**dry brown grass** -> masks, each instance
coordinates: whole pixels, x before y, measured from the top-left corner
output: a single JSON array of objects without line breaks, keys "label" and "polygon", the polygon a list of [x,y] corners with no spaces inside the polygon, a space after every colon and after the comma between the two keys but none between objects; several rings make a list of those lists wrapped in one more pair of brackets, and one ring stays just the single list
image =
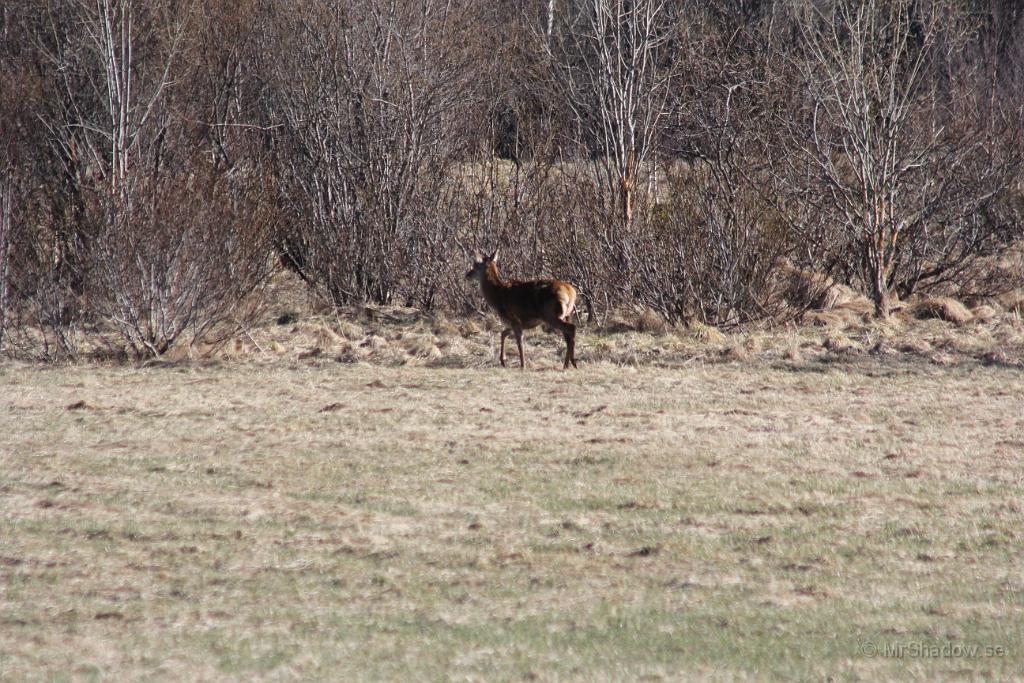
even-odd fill
[{"label": "dry brown grass", "polygon": [[[452,355],[481,367],[434,367],[422,348],[397,352],[409,340],[436,336],[431,323],[417,319],[397,338],[368,319],[342,335],[325,319],[272,329],[331,345],[317,354],[247,352],[246,362],[167,363],[144,367],[3,365],[0,374],[0,677],[11,680],[67,678],[207,680],[300,679],[773,679],[1014,678],[1024,672],[1024,586],[1020,572],[1024,378],[1018,369],[963,360],[949,368],[895,354],[805,348],[801,331],[790,331],[789,347],[810,360],[772,361],[770,344],[783,333],[748,334],[731,342],[748,355],[742,364],[697,354],[652,367],[674,353],[669,344],[705,344],[687,334],[637,343],[635,368],[624,362],[622,341],[579,371],[500,370],[489,347],[475,349],[475,334],[443,337],[470,347]],[[982,647],[973,657],[874,656],[866,648]],[[373,360],[394,356],[401,368],[336,360],[342,345]],[[556,367],[559,350],[551,344],[538,364]],[[872,343],[852,334],[843,338],[858,349]]]},{"label": "dry brown grass", "polygon": [[962,303],[950,297],[928,297],[910,306],[909,313],[919,319],[937,319],[952,323],[959,326],[965,325],[974,319],[972,312]]},{"label": "dry brown grass", "polygon": [[[922,358],[938,364],[992,362],[1024,366],[1024,326],[1016,314],[990,308],[955,324],[936,317],[917,318],[921,308],[913,304],[888,322],[876,321],[857,306],[845,305],[826,311],[807,312],[803,325],[774,328],[748,327],[728,334],[700,324],[673,327],[655,319],[651,311],[612,317],[605,326],[580,325],[577,355],[582,362],[632,366],[683,367],[696,362],[769,362],[793,360],[826,363],[837,360],[866,359],[880,354],[913,360]],[[499,326],[489,315],[455,322],[443,316],[420,315],[411,311],[399,319],[376,309],[361,309],[341,318],[334,316],[310,316],[286,325],[270,325],[256,330],[229,348],[217,351],[213,357],[267,363],[286,358],[322,357],[344,363],[366,363],[393,367],[406,366],[482,368],[496,366]],[[527,361],[532,367],[555,367],[565,344],[558,336],[535,331],[526,335]],[[179,357],[204,358],[202,350],[182,349]]]},{"label": "dry brown grass", "polygon": [[[624,312],[609,316],[602,325],[587,325],[580,319],[577,355],[584,362],[627,366],[684,367],[696,362],[829,362],[877,357],[924,359],[939,365],[982,362],[1024,366],[1024,324],[1019,313],[994,301],[969,311],[954,299],[936,298],[902,307],[887,323],[874,320],[871,302],[859,298],[825,309],[805,312],[800,325],[779,327],[750,326],[726,333],[699,323],[672,327],[652,311]],[[224,348],[179,348],[167,355],[169,360],[212,359],[266,363],[317,358],[348,364],[364,363],[393,367],[493,368],[497,361],[499,323],[491,314],[457,317],[444,314],[424,314],[412,309],[363,306],[338,314],[321,311],[296,295],[296,288],[278,284],[281,295],[267,324],[250,331]],[[534,330],[526,335],[527,359],[533,367],[555,367],[565,346],[560,337]]]},{"label": "dry brown grass", "polygon": [[784,259],[780,264],[779,273],[778,294],[792,306],[799,309],[806,308],[826,310],[845,305],[861,305],[869,303],[866,297],[847,286],[836,282],[830,277],[818,272],[797,268]]},{"label": "dry brown grass", "polygon": [[1024,314],[1024,289],[1019,289],[1004,293],[997,300],[1002,307],[1007,311],[1019,316]]},{"label": "dry brown grass", "polygon": [[[873,305],[863,297],[840,297],[824,308],[805,311],[796,325],[749,325],[726,332],[699,323],[671,326],[653,310],[619,311],[605,317],[599,325],[578,320],[577,356],[585,363],[608,363],[625,366],[683,367],[695,362],[828,362],[881,355],[928,360],[939,365],[980,362],[1024,366],[1024,320],[1018,292],[1010,291],[970,309],[951,297],[933,297],[898,305],[892,319],[880,322],[873,317]],[[326,310],[307,297],[300,281],[284,272],[271,283],[267,321],[222,345],[178,345],[156,362],[214,360],[266,363],[321,358],[348,364],[364,363],[392,367],[484,368],[496,365],[500,325],[492,314],[475,314],[463,317],[396,307],[362,306],[339,312]],[[536,330],[526,333],[527,362],[537,367],[552,367],[565,348],[561,337]],[[81,336],[82,359],[110,360],[116,343],[110,336],[95,333]],[[833,282],[827,291],[837,290]]]},{"label": "dry brown grass", "polygon": [[[495,679],[771,679],[1012,678],[1024,674],[1020,572],[1024,335],[1020,312],[995,300],[957,325],[908,306],[887,322],[875,321],[863,300],[806,313],[804,325],[746,328],[727,334],[705,326],[671,327],[648,311],[611,317],[604,326],[581,326],[577,352],[582,370],[560,373],[562,340],[539,332],[527,336],[529,371],[497,369],[498,323],[490,316],[451,317],[398,308],[360,307],[340,315],[322,311],[280,281],[270,321],[222,347],[186,348],[140,367],[84,363],[67,367],[0,364],[0,679]],[[906,649],[937,645],[1001,648],[971,657],[907,656]],[[904,649],[900,656],[865,656],[866,645]]]}]

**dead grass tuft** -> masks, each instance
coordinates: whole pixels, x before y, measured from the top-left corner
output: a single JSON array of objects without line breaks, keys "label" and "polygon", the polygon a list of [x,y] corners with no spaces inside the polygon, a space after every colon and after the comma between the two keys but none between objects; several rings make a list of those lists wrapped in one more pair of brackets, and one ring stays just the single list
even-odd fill
[{"label": "dead grass tuft", "polygon": [[447,336],[461,334],[461,325],[468,317],[461,315],[450,314],[443,311],[437,311],[425,317],[425,321],[430,330],[435,334],[442,334]]},{"label": "dead grass tuft", "polygon": [[664,334],[668,328],[668,324],[662,315],[652,309],[646,308],[638,314],[635,325],[637,331],[655,334]]},{"label": "dead grass tuft", "polygon": [[752,356],[746,345],[739,339],[733,339],[721,350],[721,355],[725,360],[733,362],[746,362],[750,360]]},{"label": "dead grass tuft", "polygon": [[809,311],[804,314],[802,319],[804,323],[826,328],[843,329],[848,326],[851,322],[848,316],[840,312],[832,311]]},{"label": "dead grass tuft", "polygon": [[465,337],[473,337],[481,334],[485,332],[487,328],[477,320],[473,319],[470,319],[460,326],[460,333]]},{"label": "dead grass tuft", "polygon": [[897,344],[897,349],[903,353],[922,356],[926,355],[932,351],[933,347],[926,339],[920,338],[907,338]]},{"label": "dead grass tuft", "polygon": [[315,340],[315,344],[319,347],[330,350],[336,347],[345,340],[329,327],[321,324],[314,327],[312,334]]},{"label": "dead grass tuft", "polygon": [[636,321],[629,321],[623,315],[613,314],[608,318],[600,328],[602,332],[609,334],[618,334],[632,332],[636,330]]},{"label": "dead grass tuft", "polygon": [[367,347],[371,350],[379,352],[389,347],[388,341],[382,336],[375,334],[371,334],[359,345]]},{"label": "dead grass tuft", "polygon": [[[836,306],[834,310],[846,316],[849,321],[863,322],[871,319],[874,315],[874,304],[869,300],[864,297],[851,301],[845,302]],[[895,308],[898,308],[898,303]]]},{"label": "dead grass tuft", "polygon": [[1024,289],[1017,289],[1005,293],[997,298],[998,303],[1008,312],[1018,315],[1024,315]]},{"label": "dead grass tuft", "polygon": [[973,319],[980,323],[985,324],[989,323],[997,319],[1000,314],[992,305],[982,304],[971,309],[971,312]]},{"label": "dead grass tuft", "polygon": [[823,344],[825,349],[836,354],[853,354],[861,348],[848,337],[840,333],[834,333],[826,336]]},{"label": "dead grass tuft", "polygon": [[727,336],[717,328],[695,320],[691,322],[686,326],[685,330],[696,340],[710,344],[724,344],[727,340]]},{"label": "dead grass tuft", "polygon": [[791,307],[798,310],[807,309],[827,310],[847,304],[856,304],[867,301],[866,297],[845,285],[837,283],[830,277],[822,273],[797,268],[785,261],[780,265],[781,279],[781,295]]},{"label": "dead grass tuft", "polygon": [[960,302],[950,297],[930,297],[912,304],[908,309],[908,314],[917,319],[939,319],[959,326],[963,326],[972,321],[974,317],[969,309]]},{"label": "dead grass tuft", "polygon": [[345,318],[340,318],[335,324],[334,329],[337,334],[347,340],[352,341],[361,340],[366,334],[364,328],[356,322]]},{"label": "dead grass tuft", "polygon": [[434,336],[427,334],[416,334],[407,336],[401,339],[400,344],[401,348],[412,356],[433,359],[439,358],[441,353],[435,342]]}]

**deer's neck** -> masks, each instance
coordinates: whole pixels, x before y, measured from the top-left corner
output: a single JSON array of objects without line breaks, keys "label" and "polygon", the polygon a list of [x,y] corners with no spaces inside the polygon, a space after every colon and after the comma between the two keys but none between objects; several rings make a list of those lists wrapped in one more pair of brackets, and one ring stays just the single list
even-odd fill
[{"label": "deer's neck", "polygon": [[501,294],[508,286],[501,278],[494,263],[489,263],[480,279],[482,293],[489,304],[496,308],[500,308],[501,298]]}]

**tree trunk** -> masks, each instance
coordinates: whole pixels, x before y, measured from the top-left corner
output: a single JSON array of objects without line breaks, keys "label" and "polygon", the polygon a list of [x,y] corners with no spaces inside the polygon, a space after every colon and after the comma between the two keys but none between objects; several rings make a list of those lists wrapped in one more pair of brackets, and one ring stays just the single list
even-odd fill
[{"label": "tree trunk", "polygon": [[631,225],[633,209],[633,197],[632,180],[628,174],[624,175],[621,180],[621,191],[622,213],[625,226]]},{"label": "tree trunk", "polygon": [[875,263],[872,285],[872,296],[875,306],[875,316],[880,319],[886,320],[890,317],[892,301],[892,296],[885,282],[885,278],[883,270]]},{"label": "tree trunk", "polygon": [[635,153],[633,149],[629,149],[621,180],[621,192],[622,208],[624,224],[628,226],[632,224],[634,193],[634,189],[633,185],[635,180],[636,158]]},{"label": "tree trunk", "polygon": [[547,49],[550,53],[551,45],[556,7],[556,0],[549,0],[547,10],[547,19],[545,36]]}]

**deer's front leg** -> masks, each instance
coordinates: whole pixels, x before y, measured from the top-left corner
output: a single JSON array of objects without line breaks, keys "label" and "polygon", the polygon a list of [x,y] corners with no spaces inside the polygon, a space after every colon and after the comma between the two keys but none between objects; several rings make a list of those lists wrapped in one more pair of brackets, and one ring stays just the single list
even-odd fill
[{"label": "deer's front leg", "polygon": [[502,367],[506,367],[505,344],[507,336],[512,332],[507,328],[502,330],[500,337],[500,349],[499,360]]}]

